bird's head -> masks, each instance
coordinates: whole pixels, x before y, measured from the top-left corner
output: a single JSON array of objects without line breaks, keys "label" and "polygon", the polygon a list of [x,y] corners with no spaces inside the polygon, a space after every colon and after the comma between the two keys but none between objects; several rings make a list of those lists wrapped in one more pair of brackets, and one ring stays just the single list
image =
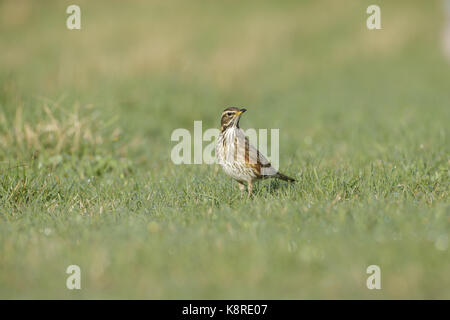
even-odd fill
[{"label": "bird's head", "polygon": [[239,122],[241,115],[247,110],[243,108],[242,109],[234,107],[229,107],[224,110],[221,117],[221,130],[222,132],[226,130],[227,128],[231,127],[235,127],[239,128]]}]

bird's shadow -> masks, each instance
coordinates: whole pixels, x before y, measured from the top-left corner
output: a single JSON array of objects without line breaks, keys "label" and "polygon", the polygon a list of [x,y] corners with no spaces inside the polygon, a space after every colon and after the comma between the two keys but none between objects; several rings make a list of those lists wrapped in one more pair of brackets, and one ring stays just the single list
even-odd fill
[{"label": "bird's shadow", "polygon": [[268,194],[272,195],[276,194],[279,190],[283,190],[289,187],[289,184],[285,182],[278,179],[270,179],[266,182],[267,181],[260,181],[255,189],[257,195],[261,195]]}]

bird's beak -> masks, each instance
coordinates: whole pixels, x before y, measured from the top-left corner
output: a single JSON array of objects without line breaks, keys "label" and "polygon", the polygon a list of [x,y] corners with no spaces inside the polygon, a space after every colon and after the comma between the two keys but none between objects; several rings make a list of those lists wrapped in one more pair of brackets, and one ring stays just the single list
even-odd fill
[{"label": "bird's beak", "polygon": [[246,111],[247,111],[247,110],[243,108],[244,109],[240,109],[240,111],[236,114],[239,116]]}]

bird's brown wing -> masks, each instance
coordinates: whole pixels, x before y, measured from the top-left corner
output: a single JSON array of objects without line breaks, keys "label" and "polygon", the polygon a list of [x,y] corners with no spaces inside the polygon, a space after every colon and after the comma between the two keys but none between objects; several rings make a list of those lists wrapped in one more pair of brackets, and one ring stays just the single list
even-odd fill
[{"label": "bird's brown wing", "polygon": [[243,159],[246,166],[252,168],[257,176],[271,176],[277,174],[277,170],[271,166],[271,164],[268,159],[253,146],[249,141],[247,137],[244,136],[237,139],[238,141],[238,152]]}]

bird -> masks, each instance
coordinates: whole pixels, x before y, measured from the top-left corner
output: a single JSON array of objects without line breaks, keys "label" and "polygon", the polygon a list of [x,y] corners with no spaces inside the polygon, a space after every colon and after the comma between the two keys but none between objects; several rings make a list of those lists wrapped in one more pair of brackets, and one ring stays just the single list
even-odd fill
[{"label": "bird", "polygon": [[277,178],[286,181],[293,182],[297,180],[281,173],[273,167],[266,157],[262,154],[251,144],[241,128],[239,126],[239,122],[242,114],[248,110],[243,108],[229,107],[222,112],[220,133],[216,145],[216,156],[218,164],[220,164],[224,172],[238,182],[242,198],[245,188],[245,183],[247,183],[248,194],[248,198],[252,196],[253,184],[255,180],[267,178]]}]

